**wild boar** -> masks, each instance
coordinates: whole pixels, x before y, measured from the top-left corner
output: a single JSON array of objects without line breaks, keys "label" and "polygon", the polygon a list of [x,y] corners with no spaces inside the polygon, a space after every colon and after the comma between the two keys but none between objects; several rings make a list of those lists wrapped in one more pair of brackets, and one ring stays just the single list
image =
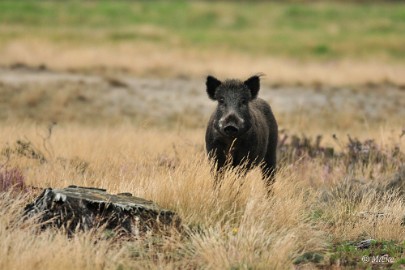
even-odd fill
[{"label": "wild boar", "polygon": [[208,76],[206,82],[206,90],[210,99],[218,102],[217,106],[208,123],[205,139],[206,143],[206,148],[209,158],[214,160],[216,168],[215,184],[218,185],[221,177],[218,177],[227,165],[235,167],[244,164],[248,170],[255,166],[260,165],[267,186],[270,188],[274,180],[274,176],[276,168],[276,152],[278,136],[278,128],[276,120],[268,103],[258,97],[258,93],[260,88],[260,75],[255,75],[244,81],[233,79],[221,81],[212,76]]}]

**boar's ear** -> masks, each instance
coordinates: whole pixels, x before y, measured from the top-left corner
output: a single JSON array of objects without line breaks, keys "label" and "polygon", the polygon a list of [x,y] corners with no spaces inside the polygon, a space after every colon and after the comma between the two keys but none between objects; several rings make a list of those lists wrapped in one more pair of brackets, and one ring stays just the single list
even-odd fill
[{"label": "boar's ear", "polygon": [[258,94],[260,87],[260,77],[259,75],[255,75],[246,80],[244,83],[249,89],[250,90],[252,99],[256,98]]},{"label": "boar's ear", "polygon": [[222,82],[217,79],[216,78],[212,76],[208,76],[206,81],[206,85],[207,89],[206,90],[208,95],[210,99],[215,100],[215,94],[217,87],[221,85]]}]

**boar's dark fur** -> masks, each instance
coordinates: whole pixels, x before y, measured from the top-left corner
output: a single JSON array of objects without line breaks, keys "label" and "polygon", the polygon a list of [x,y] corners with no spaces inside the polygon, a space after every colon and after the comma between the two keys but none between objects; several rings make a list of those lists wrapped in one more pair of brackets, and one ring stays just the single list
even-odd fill
[{"label": "boar's dark fur", "polygon": [[278,135],[278,129],[276,121],[269,104],[263,100],[257,97],[260,87],[260,76],[253,76],[244,82],[237,80],[227,80],[223,82],[209,75],[206,82],[207,92],[209,98],[218,102],[216,109],[209,120],[206,132],[206,149],[210,158],[214,161],[217,169],[216,174],[216,185],[220,180],[220,176],[227,164],[234,167],[244,164],[248,170],[260,164],[267,186],[270,187],[274,180],[274,175],[276,168],[276,151]]}]

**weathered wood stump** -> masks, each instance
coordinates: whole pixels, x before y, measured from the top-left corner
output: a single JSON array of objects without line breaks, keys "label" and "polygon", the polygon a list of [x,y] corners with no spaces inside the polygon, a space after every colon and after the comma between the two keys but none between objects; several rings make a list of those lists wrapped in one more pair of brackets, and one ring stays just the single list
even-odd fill
[{"label": "weathered wood stump", "polygon": [[52,226],[66,229],[70,234],[78,230],[86,230],[103,227],[108,230],[113,230],[122,233],[137,236],[141,235],[147,232],[162,232],[180,228],[180,218],[173,212],[169,210],[160,208],[155,202],[132,196],[130,193],[123,193],[115,195],[109,194],[103,189],[72,186],[62,189],[53,189],[49,188],[45,189],[33,203],[27,205],[24,212],[26,216],[38,216],[43,229]]}]

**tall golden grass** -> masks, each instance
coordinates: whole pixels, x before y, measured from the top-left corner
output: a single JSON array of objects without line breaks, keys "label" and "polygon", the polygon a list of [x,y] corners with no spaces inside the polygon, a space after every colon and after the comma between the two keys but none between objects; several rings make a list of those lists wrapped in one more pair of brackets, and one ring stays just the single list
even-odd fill
[{"label": "tall golden grass", "polygon": [[[382,183],[397,171],[397,165],[383,170],[373,164],[358,167],[348,175],[343,164],[338,162],[333,168],[326,168],[320,159],[305,159],[293,163],[281,162],[271,198],[267,198],[259,170],[255,169],[244,177],[239,176],[237,169],[227,172],[220,190],[213,190],[213,180],[203,146],[204,130],[179,130],[144,129],[126,125],[111,127],[106,126],[88,127],[71,124],[54,128],[49,135],[47,128],[28,125],[4,124],[0,136],[0,149],[13,148],[17,140],[29,141],[34,148],[45,156],[47,162],[41,164],[36,158],[30,158],[14,153],[7,156],[2,151],[1,162],[8,168],[18,168],[22,171],[26,184],[38,187],[64,187],[71,184],[104,188],[113,193],[125,192],[157,202],[161,206],[176,211],[182,219],[185,227],[185,233],[174,233],[169,236],[149,235],[129,241],[117,241],[108,237],[102,230],[80,233],[68,238],[63,232],[52,229],[40,232],[34,220],[23,221],[21,217],[23,207],[34,197],[29,193],[20,194],[10,191],[0,193],[0,269],[196,269],[281,269],[292,268],[294,259],[306,252],[319,252],[328,258],[327,248],[333,243],[367,237],[382,240],[386,239],[401,241],[405,238],[405,228],[400,225],[405,209],[404,202],[389,191],[380,196],[370,188],[359,203],[344,198],[354,198],[356,190],[350,187],[342,188],[351,178],[360,178],[369,186],[373,187],[375,181]],[[403,139],[398,138],[398,130],[369,133],[369,138],[374,138],[383,149],[398,145],[404,147]],[[369,218],[360,218],[362,212],[384,212],[385,216],[376,221]],[[386,138],[397,138],[388,142]]]}]

